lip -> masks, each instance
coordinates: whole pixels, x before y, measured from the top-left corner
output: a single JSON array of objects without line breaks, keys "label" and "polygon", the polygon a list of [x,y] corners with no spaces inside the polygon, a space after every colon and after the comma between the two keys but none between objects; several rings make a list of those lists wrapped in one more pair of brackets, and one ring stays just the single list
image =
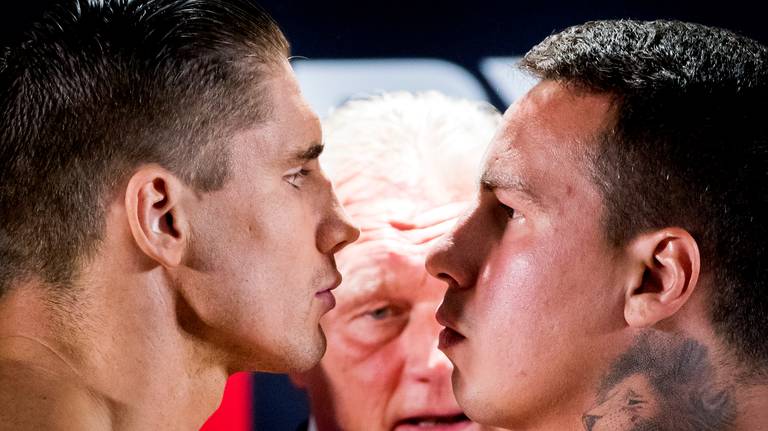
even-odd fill
[{"label": "lip", "polygon": [[334,308],[336,304],[336,300],[333,294],[330,289],[326,289],[328,290],[321,291],[315,294],[315,297],[321,301],[325,304],[327,309],[326,312]]},{"label": "lip", "polygon": [[316,292],[316,294],[329,293],[340,285],[342,281],[342,276],[337,270],[334,275],[333,280],[329,283],[324,285],[324,287]]},{"label": "lip", "polygon": [[450,328],[446,327],[439,334],[438,347],[442,352],[458,344],[466,339],[463,335],[454,330]]},{"label": "lip", "polygon": [[435,317],[438,323],[446,328],[450,329],[458,334],[464,336],[457,329],[457,325],[454,320],[448,316],[446,310],[442,304],[436,312]]},{"label": "lip", "polygon": [[325,304],[327,309],[326,312],[334,308],[336,304],[336,300],[332,292],[332,290],[336,289],[340,284],[342,280],[340,273],[336,272],[335,275],[334,280],[323,288],[315,293],[315,297],[321,301]]},{"label": "lip", "polygon": [[448,413],[428,413],[407,415],[406,417],[396,422],[392,430],[395,431],[464,431],[471,427],[473,424],[461,411]]},{"label": "lip", "polygon": [[456,323],[450,318],[446,316],[445,308],[442,305],[438,310],[435,316],[438,323],[445,327],[439,334],[438,343],[438,348],[442,351],[444,351],[466,339],[464,335],[456,329]]}]

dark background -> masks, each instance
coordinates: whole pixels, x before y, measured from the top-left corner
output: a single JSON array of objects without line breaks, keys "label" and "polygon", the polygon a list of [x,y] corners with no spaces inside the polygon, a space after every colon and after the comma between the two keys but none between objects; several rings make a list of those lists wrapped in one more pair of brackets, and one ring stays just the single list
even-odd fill
[{"label": "dark background", "polygon": [[[494,104],[504,109],[501,101],[477,69],[479,61],[482,57],[522,55],[533,45],[548,35],[569,26],[596,19],[632,18],[637,19],[676,19],[729,28],[764,43],[768,43],[768,25],[759,5],[755,3],[735,1],[718,1],[711,3],[688,1],[622,1],[582,3],[558,1],[369,1],[346,2],[334,1],[265,0],[260,3],[272,13],[283,29],[292,45],[293,54],[311,59],[330,58],[400,58],[427,57],[444,59],[458,64],[468,70],[484,85]],[[258,374],[254,376],[255,426],[260,430],[291,430],[306,417],[306,402],[301,393],[292,390],[284,376]],[[13,39],[53,1],[47,0],[6,2],[0,10],[0,41],[4,44]]]},{"label": "dark background", "polygon": [[293,54],[313,58],[341,58],[436,57],[454,62],[469,70],[483,84],[493,103],[500,109],[505,108],[478,69],[479,60],[484,57],[523,55],[527,50],[547,36],[564,28],[590,20],[630,18],[637,19],[677,19],[728,28],[768,44],[768,22],[757,3],[734,1],[623,1],[579,2],[534,0],[530,1],[323,1],[267,0],[261,2],[281,25],[293,47]]},{"label": "dark background", "polygon": [[[377,58],[428,57],[444,59],[458,64],[468,70],[483,84],[493,103],[500,109],[506,108],[477,68],[482,57],[521,55],[544,37],[568,26],[590,20],[626,18],[643,19],[679,19],[728,28],[768,44],[768,25],[759,3],[743,1],[605,1],[594,2],[534,1],[335,1],[311,0],[264,0],[260,2],[280,23],[293,47],[293,54],[310,58]],[[0,11],[0,42],[12,39],[47,7],[58,0],[32,0],[11,2],[7,1]]]}]

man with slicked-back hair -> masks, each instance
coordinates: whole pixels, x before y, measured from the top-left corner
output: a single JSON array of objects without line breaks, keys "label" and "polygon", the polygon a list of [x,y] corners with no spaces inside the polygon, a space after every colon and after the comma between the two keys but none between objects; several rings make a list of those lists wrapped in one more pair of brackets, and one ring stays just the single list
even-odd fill
[{"label": "man with slicked-back hair", "polygon": [[542,80],[507,111],[485,160],[477,203],[427,259],[428,272],[447,282],[448,289],[436,317],[444,326],[439,345],[453,363],[453,387],[458,401],[470,419],[515,430],[707,431],[768,430],[768,220],[765,212],[768,196],[768,48],[727,30],[674,21],[597,21],[573,27],[546,38],[524,57],[521,67]]},{"label": "man with slicked-back hair", "polygon": [[304,101],[287,60],[289,46],[278,27],[263,10],[249,0],[61,0],[16,43],[3,49],[0,64],[0,387],[0,429],[92,430],[148,430],[197,429],[217,406],[228,375],[239,370],[298,371],[315,366],[325,351],[325,338],[317,322],[334,304],[333,290],[340,282],[333,255],[358,236],[358,230],[348,222],[317,160],[323,148],[319,121]]}]

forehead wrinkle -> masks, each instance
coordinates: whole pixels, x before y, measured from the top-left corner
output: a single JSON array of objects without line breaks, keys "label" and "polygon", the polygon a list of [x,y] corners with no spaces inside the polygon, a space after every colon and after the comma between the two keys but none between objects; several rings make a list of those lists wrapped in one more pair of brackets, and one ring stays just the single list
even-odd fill
[{"label": "forehead wrinkle", "polygon": [[341,271],[350,278],[359,278],[363,276],[380,280],[385,279],[388,274],[386,268],[409,266],[422,267],[428,251],[429,247],[422,244],[413,244],[405,238],[385,237],[372,237],[352,245],[338,255],[337,260]]},{"label": "forehead wrinkle", "polygon": [[378,264],[372,264],[371,260],[366,259],[364,266],[357,264],[350,265],[345,262],[339,261],[339,268],[343,275],[342,282],[337,292],[340,304],[340,308],[354,306],[365,301],[380,291],[383,278],[384,268]]},{"label": "forehead wrinkle", "polygon": [[[356,185],[349,184],[345,187],[336,189],[337,194],[348,215],[361,230],[362,236],[358,243],[365,237],[371,234],[398,238],[402,237],[403,232],[393,227],[392,222],[406,223],[419,221],[419,217],[434,210],[445,206],[457,201],[451,196],[440,196],[418,189],[405,189],[384,185],[379,186],[375,183],[370,183],[366,188],[364,182],[355,181]],[[434,225],[423,225],[423,229],[429,229]],[[436,220],[433,224],[439,224],[443,220]],[[412,234],[421,229],[411,229]],[[470,196],[471,191],[467,191],[466,196]]]}]

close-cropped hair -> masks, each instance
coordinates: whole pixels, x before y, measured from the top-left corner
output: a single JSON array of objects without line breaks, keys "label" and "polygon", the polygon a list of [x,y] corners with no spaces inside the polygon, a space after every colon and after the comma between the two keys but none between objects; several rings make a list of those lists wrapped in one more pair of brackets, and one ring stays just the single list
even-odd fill
[{"label": "close-cropped hair", "polygon": [[670,226],[685,228],[696,240],[701,252],[703,273],[708,279],[706,293],[713,327],[734,354],[754,371],[768,371],[768,281],[767,274],[768,220],[763,209],[768,203],[768,123],[764,118],[768,108],[768,50],[760,43],[727,30],[676,21],[593,21],[550,36],[531,50],[522,61],[522,68],[541,78],[560,82],[577,90],[614,96],[615,121],[605,129],[591,158],[593,177],[604,197],[604,221],[607,238],[618,246],[626,243],[639,233]]},{"label": "close-cropped hair", "polygon": [[250,0],[62,0],[17,42],[3,50],[0,65],[0,295],[4,294],[13,283],[34,278],[52,286],[71,286],[79,266],[95,253],[104,232],[107,205],[137,166],[153,163],[162,166],[202,193],[223,187],[229,176],[229,152],[225,141],[236,131],[269,119],[270,103],[263,82],[288,55],[289,46],[278,26],[264,10]]},{"label": "close-cropped hair", "polygon": [[[328,144],[322,163],[335,180],[361,176],[399,186],[405,195],[410,189],[416,193],[447,198],[466,198],[477,188],[477,180],[472,174],[477,172],[485,150],[502,118],[494,107],[486,103],[449,97],[435,91],[416,93],[400,91],[375,95],[367,98],[353,99],[333,111],[323,122],[324,141]],[[471,173],[466,175],[457,172]]]}]

